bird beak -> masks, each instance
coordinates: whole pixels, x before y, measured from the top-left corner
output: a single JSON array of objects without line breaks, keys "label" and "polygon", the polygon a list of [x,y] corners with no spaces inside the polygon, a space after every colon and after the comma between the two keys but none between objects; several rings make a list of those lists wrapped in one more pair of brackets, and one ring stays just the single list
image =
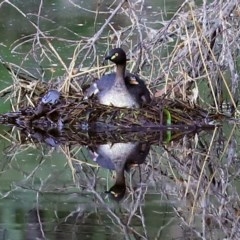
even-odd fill
[{"label": "bird beak", "polygon": [[111,60],[112,55],[111,57],[111,55],[107,55],[106,57],[105,55],[105,60]]}]

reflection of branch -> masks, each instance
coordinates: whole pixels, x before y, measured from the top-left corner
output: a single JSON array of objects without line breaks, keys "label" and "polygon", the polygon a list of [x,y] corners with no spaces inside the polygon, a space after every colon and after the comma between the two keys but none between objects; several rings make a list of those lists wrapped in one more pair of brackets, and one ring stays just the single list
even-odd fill
[{"label": "reflection of branch", "polygon": [[[84,177],[86,182],[85,185],[87,186],[86,191],[92,193],[96,199],[95,202],[97,204],[101,204],[101,207],[103,207],[107,210],[108,214],[108,216],[112,221],[114,223],[122,230],[124,235],[126,239],[131,239],[131,237],[130,233],[132,233],[136,235],[141,237],[141,239],[147,239],[147,238],[143,236],[133,228],[130,226],[131,220],[133,216],[137,211],[143,198],[143,194],[147,193],[146,192],[146,187],[142,185],[140,188],[138,193],[137,200],[132,202],[132,205],[135,209],[130,211],[130,216],[127,223],[124,223],[121,218],[121,217],[116,214],[105,202],[101,194],[95,189],[96,187],[94,182],[95,182],[98,177],[96,175],[97,173],[92,170],[91,167],[89,167],[85,165],[85,167],[81,168],[81,172],[78,171],[78,173],[76,177],[76,179],[78,175],[78,179],[82,181]],[[143,228],[145,228],[144,223],[142,219]],[[146,236],[146,230],[144,230]],[[144,188],[144,192],[143,189],[143,186]]]},{"label": "reflection of branch", "polygon": [[189,221],[191,223],[193,219],[194,215],[195,207],[195,205],[197,201],[197,199],[200,195],[200,185],[202,182],[203,177],[204,179],[204,173],[205,167],[208,161],[209,161],[210,153],[211,150],[213,146],[213,143],[215,139],[217,131],[217,127],[216,129],[215,127],[213,135],[209,144],[208,151],[207,149],[206,155],[203,161],[203,163],[201,167],[201,171],[199,175],[198,182],[196,188],[195,194],[194,197],[194,201],[192,209],[191,217]]},{"label": "reflection of branch", "polygon": [[[175,185],[181,188],[180,193],[176,193],[180,202],[184,200],[185,204],[180,207],[173,208],[175,212],[183,224],[183,232],[190,232],[196,234],[196,236],[205,236],[207,240],[211,231],[220,231],[231,239],[239,239],[239,213],[240,211],[239,194],[236,190],[235,182],[239,175],[239,171],[235,171],[239,168],[239,163],[233,160],[237,155],[237,149],[233,135],[235,127],[227,139],[222,132],[222,129],[217,128],[212,136],[207,135],[205,139],[200,139],[196,142],[192,139],[187,139],[178,143],[177,147],[174,145],[168,147],[168,161],[171,165],[171,169],[167,175],[174,174]],[[197,225],[200,218],[202,225]],[[227,162],[225,158],[230,155]],[[159,161],[163,161],[162,156]],[[203,140],[206,143],[202,144]]]},{"label": "reflection of branch", "polygon": [[[93,184],[92,180],[97,178],[93,170],[87,169],[91,171],[90,172],[85,169],[82,169],[81,174],[85,176],[86,177],[84,177],[87,182],[87,184],[86,184],[88,188],[86,190],[94,195],[104,208],[109,212],[110,216],[111,219],[112,217],[115,221],[113,222],[117,222],[120,227],[123,231],[125,236],[126,236],[126,239],[130,239],[128,231],[130,230],[128,228],[121,220],[111,209],[104,201],[102,197],[95,189],[95,184]],[[96,203],[98,202],[96,201],[95,201]],[[82,181],[82,178],[81,179]],[[95,183],[95,180],[94,181]]]},{"label": "reflection of branch", "polygon": [[22,11],[15,5],[8,0],[4,0],[0,5],[0,8],[2,4],[5,3],[9,4],[10,5],[14,8],[24,17],[26,17],[26,14]]},{"label": "reflection of branch", "polygon": [[[85,11],[89,13],[94,13],[95,15],[96,11],[91,10],[83,7],[78,4],[74,3],[72,0],[68,0],[73,6],[79,8],[81,10]],[[98,13],[102,14],[100,13],[106,13],[108,12],[104,12],[100,11],[102,12],[98,12]]]},{"label": "reflection of branch", "polygon": [[40,212],[38,211],[40,211],[39,204],[39,192],[41,192],[41,189],[43,185],[41,184],[40,188],[39,186],[39,191],[37,192],[36,199],[37,200],[36,203],[37,203],[36,206],[37,217],[40,230],[41,234],[42,237],[45,238],[45,236],[42,223],[41,220]]},{"label": "reflection of branch", "polygon": [[[144,239],[148,239],[148,235],[145,223],[145,218],[144,214],[142,210],[142,202],[144,198],[145,200],[145,196],[147,192],[147,188],[148,189],[146,184],[140,184],[140,185],[134,192],[132,198],[133,198],[130,205],[130,208],[128,209],[129,213],[127,224],[129,226],[134,216],[141,220],[142,226],[145,236],[145,237],[141,235],[133,228],[132,229],[133,232]],[[135,196],[136,194],[136,200],[135,198],[134,194]],[[137,212],[138,210],[139,212],[139,213]]]}]

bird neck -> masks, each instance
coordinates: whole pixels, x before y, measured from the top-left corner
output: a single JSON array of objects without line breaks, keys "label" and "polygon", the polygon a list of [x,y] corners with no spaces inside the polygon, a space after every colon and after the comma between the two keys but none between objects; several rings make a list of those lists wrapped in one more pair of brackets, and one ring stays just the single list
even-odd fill
[{"label": "bird neck", "polygon": [[116,67],[116,79],[120,81],[123,80],[124,80],[125,76],[125,74],[126,64],[119,64],[121,65],[117,64]]},{"label": "bird neck", "polygon": [[124,166],[123,168],[117,169],[116,170],[116,179],[115,182],[116,180],[115,184],[120,185],[125,185],[125,179],[124,170]]}]

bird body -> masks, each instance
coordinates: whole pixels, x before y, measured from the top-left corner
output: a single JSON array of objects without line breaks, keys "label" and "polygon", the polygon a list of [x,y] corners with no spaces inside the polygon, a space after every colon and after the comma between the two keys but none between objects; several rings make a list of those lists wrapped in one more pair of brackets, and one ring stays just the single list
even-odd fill
[{"label": "bird body", "polygon": [[94,94],[96,95],[100,103],[104,105],[110,105],[118,107],[137,108],[141,107],[144,102],[147,103],[151,101],[150,93],[145,84],[140,78],[133,74],[127,73],[125,72],[126,66],[126,61],[127,61],[125,52],[120,48],[116,48],[111,50],[109,54],[105,59],[110,60],[116,64],[116,73],[107,74],[103,76],[90,87],[87,91],[85,96],[89,97]]}]

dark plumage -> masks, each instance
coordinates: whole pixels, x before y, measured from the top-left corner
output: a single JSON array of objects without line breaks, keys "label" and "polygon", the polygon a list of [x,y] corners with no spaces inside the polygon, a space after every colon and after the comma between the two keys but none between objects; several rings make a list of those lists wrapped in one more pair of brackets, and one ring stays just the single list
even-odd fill
[{"label": "dark plumage", "polygon": [[112,105],[118,107],[138,108],[142,106],[143,103],[149,103],[151,100],[150,93],[145,84],[139,77],[133,74],[125,72],[126,66],[126,61],[127,61],[125,52],[120,48],[115,48],[109,52],[109,53],[105,58],[105,60],[110,60],[116,64],[116,73],[107,74],[97,81],[86,91],[85,96],[87,98],[96,93],[98,99],[101,104],[108,105]]}]

